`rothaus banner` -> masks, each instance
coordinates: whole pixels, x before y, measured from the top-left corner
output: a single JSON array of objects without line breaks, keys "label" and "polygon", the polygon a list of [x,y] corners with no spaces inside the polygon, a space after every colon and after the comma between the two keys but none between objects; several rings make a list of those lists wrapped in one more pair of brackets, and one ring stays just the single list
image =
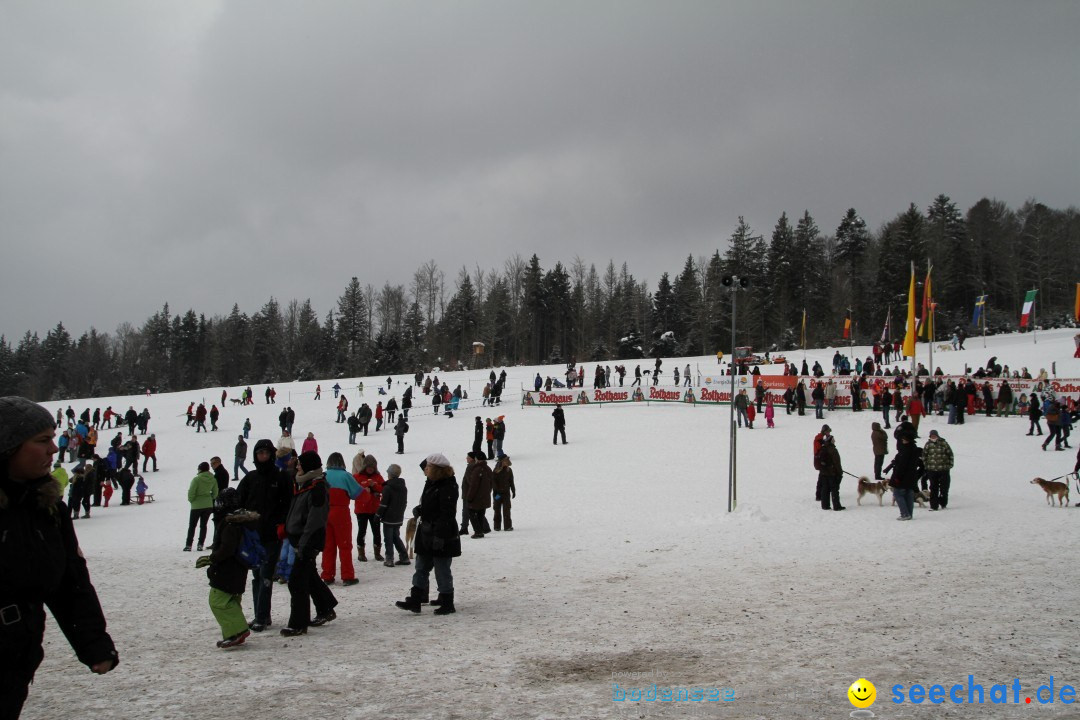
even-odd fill
[{"label": "rothaus banner", "polygon": [[[703,376],[701,385],[691,386],[650,385],[600,388],[582,388],[530,391],[523,394],[522,405],[529,406],[580,405],[639,402],[644,403],[659,402],[697,404],[725,404],[731,402],[731,376]],[[751,401],[756,400],[756,382],[764,383],[767,398],[771,398],[775,405],[785,405],[784,395],[789,388],[795,391],[799,383],[803,384],[808,408],[813,406],[812,391],[818,382],[822,382],[827,390],[831,381],[835,392],[834,408],[851,408],[854,376],[827,376],[820,378],[777,375],[741,375],[735,377],[735,394],[745,389]],[[1080,379],[1054,379],[1043,382],[1037,380],[1008,378],[971,378],[976,388],[975,408],[983,409],[983,387],[988,383],[995,401],[1003,382],[1008,382],[1014,398],[1014,406],[1019,412],[1033,390],[1044,396],[1041,386],[1048,387],[1058,399],[1080,402]],[[874,397],[886,387],[893,389],[897,378],[888,376],[867,377],[860,389],[863,409],[873,407]],[[934,376],[946,385],[949,379],[958,384],[969,380],[964,376]],[[904,394],[909,396],[911,388],[906,388]]]}]

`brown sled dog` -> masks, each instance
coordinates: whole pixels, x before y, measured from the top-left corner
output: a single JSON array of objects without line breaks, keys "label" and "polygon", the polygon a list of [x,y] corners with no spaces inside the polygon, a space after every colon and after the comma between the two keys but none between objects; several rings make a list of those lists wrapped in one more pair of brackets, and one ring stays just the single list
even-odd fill
[{"label": "brown sled dog", "polygon": [[[1045,480],[1041,478],[1034,478],[1030,484],[1037,484],[1045,491],[1048,504],[1053,505],[1052,498],[1056,496],[1059,506],[1067,506],[1069,502],[1069,486],[1065,483]],[[1064,505],[1061,504],[1064,497]]]},{"label": "brown sled dog", "polygon": [[858,478],[858,493],[857,504],[861,506],[861,498],[867,494],[872,494],[877,496],[879,501],[879,506],[883,505],[882,497],[888,489],[888,481],[870,482],[867,477],[863,476]]}]

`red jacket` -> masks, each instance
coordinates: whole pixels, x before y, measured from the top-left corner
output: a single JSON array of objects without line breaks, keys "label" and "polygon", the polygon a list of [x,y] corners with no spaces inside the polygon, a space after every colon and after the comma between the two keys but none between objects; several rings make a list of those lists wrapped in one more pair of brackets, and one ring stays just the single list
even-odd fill
[{"label": "red jacket", "polygon": [[142,454],[145,456],[153,456],[156,452],[156,439],[149,437],[144,441],[142,448]]},{"label": "red jacket", "polygon": [[369,491],[359,495],[354,502],[354,514],[374,514],[379,508],[381,501],[381,494],[384,482],[383,477],[377,472],[369,474],[366,470],[353,476],[360,486]]}]

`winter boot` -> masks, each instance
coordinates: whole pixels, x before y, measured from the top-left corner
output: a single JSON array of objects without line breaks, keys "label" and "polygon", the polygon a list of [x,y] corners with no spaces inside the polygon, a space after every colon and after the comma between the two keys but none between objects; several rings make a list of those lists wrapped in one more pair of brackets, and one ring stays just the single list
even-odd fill
[{"label": "winter boot", "polygon": [[366,549],[364,545],[360,545],[358,548],[358,560],[361,562],[367,562]]},{"label": "winter boot", "polygon": [[421,612],[421,604],[426,601],[428,593],[416,587],[412,587],[410,594],[404,601],[398,601],[395,603],[397,607],[418,614]]},{"label": "winter boot", "polygon": [[443,615],[452,614],[456,612],[454,605],[454,593],[439,593],[439,597],[437,601],[438,605],[437,609],[434,612],[435,615]]},{"label": "winter boot", "polygon": [[385,559],[383,563],[385,567],[394,567],[395,564],[393,560],[389,559]]},{"label": "winter boot", "polygon": [[385,559],[381,551],[378,546],[374,546],[374,559],[377,561],[384,561]]}]

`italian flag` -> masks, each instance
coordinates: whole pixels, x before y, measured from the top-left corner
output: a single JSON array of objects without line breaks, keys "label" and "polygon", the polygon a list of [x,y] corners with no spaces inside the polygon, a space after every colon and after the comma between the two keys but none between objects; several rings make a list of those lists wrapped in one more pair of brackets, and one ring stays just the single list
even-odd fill
[{"label": "italian flag", "polygon": [[1028,326],[1033,307],[1037,292],[1037,290],[1031,290],[1026,293],[1024,301],[1020,323],[1021,328]]}]

